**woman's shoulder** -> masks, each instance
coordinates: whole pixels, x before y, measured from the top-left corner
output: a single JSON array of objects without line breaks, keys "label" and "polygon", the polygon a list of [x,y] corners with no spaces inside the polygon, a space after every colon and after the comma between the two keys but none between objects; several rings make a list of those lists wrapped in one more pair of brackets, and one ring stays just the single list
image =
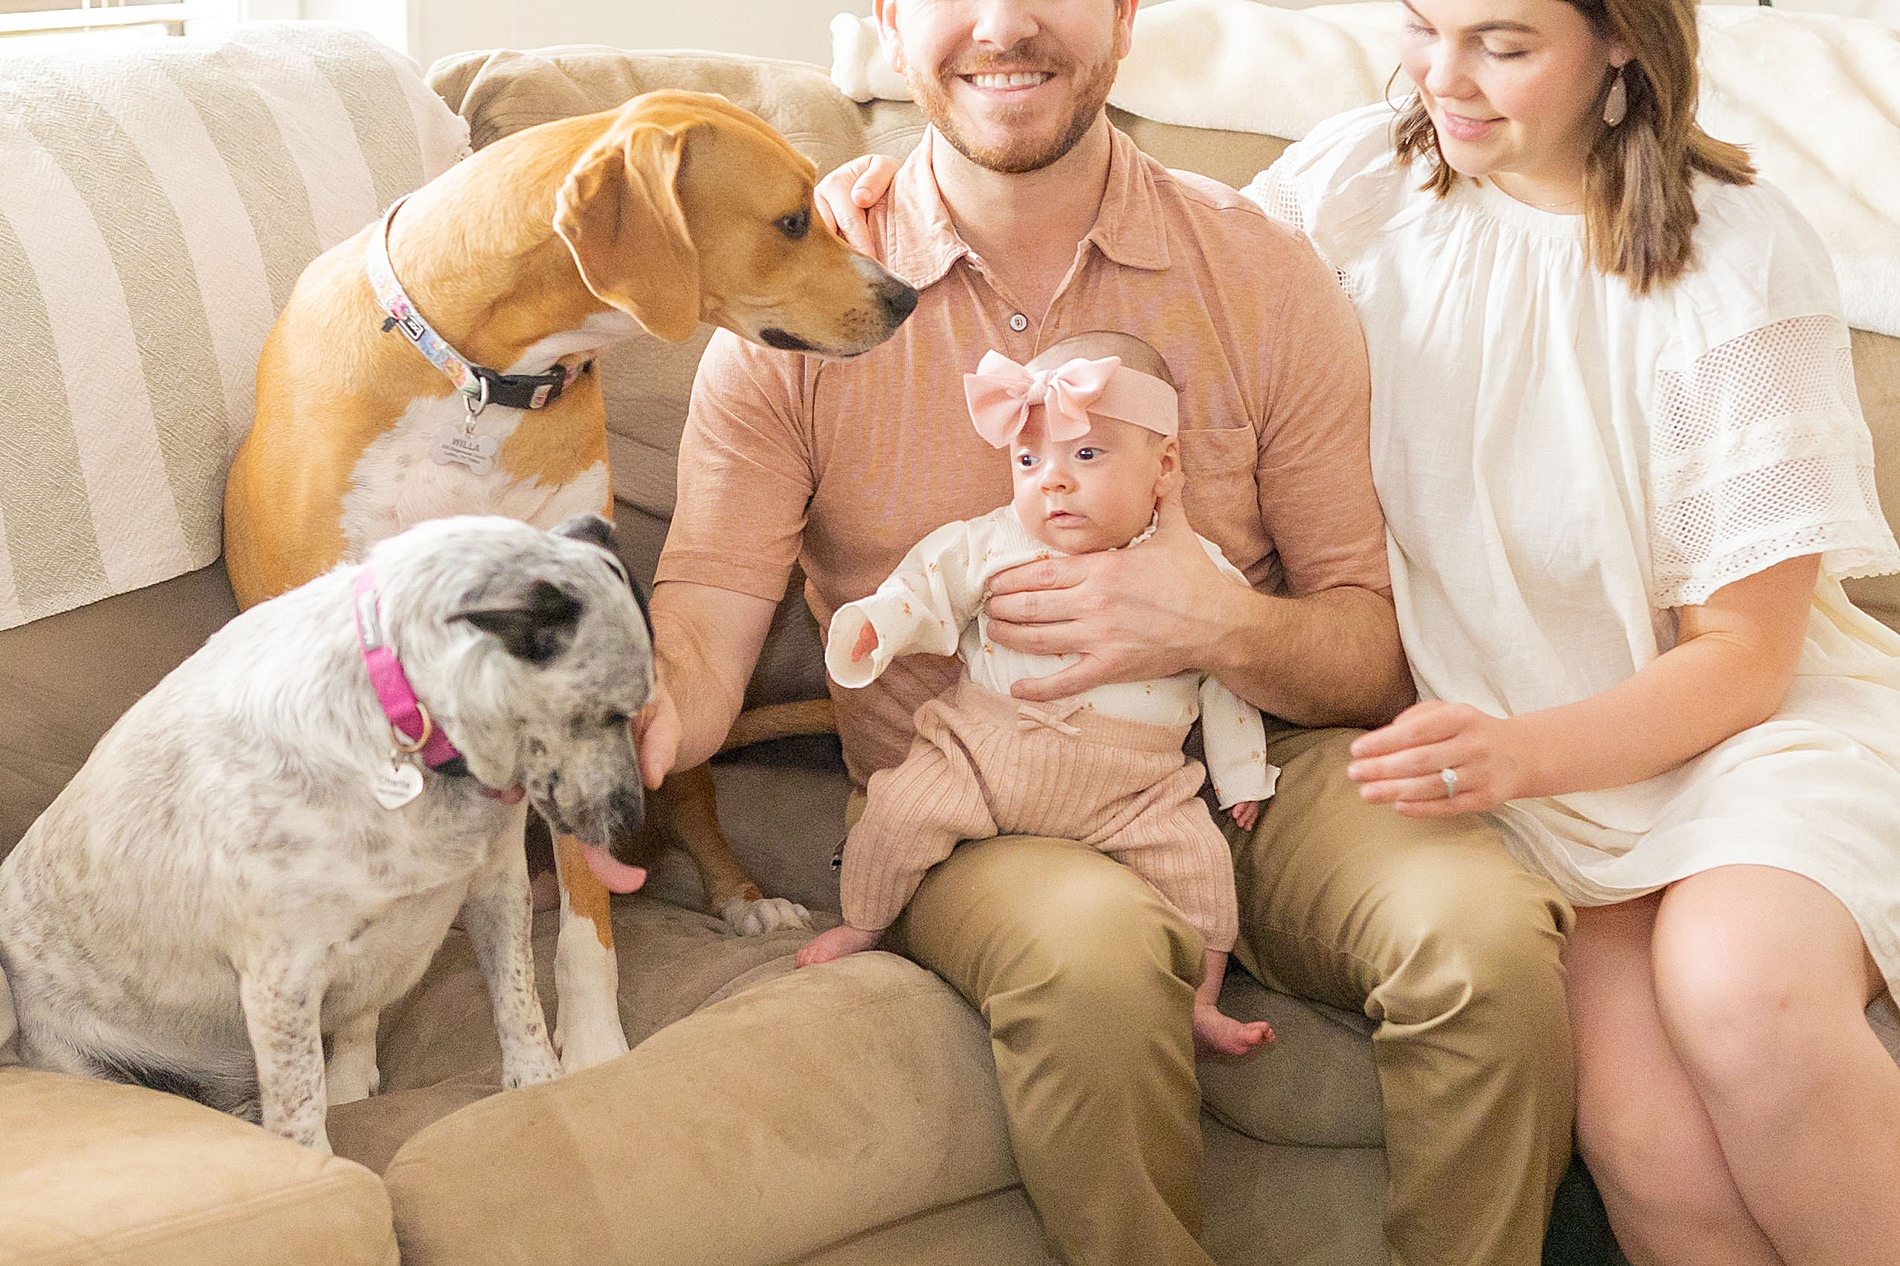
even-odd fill
[{"label": "woman's shoulder", "polygon": [[1394,109],[1383,101],[1323,120],[1304,138],[1292,144],[1270,168],[1258,175],[1243,191],[1270,216],[1306,234],[1335,268],[1345,268],[1368,232],[1375,232],[1420,183],[1409,167],[1396,164],[1392,136]]},{"label": "woman's shoulder", "polygon": [[1692,266],[1678,284],[1677,309],[1700,329],[1702,346],[1709,347],[1763,326],[1798,317],[1841,315],[1840,295],[1832,261],[1815,230],[1780,189],[1762,180],[1739,186],[1700,175],[1693,192],[1698,215]]}]

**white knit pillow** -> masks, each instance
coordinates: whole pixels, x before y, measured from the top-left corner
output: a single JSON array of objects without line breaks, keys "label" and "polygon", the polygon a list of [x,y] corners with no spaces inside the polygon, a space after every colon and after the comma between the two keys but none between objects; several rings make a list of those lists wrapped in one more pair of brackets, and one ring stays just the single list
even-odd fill
[{"label": "white knit pillow", "polygon": [[253,420],[256,358],[305,264],[373,219],[389,202],[445,170],[467,152],[467,126],[425,85],[413,63],[351,27],[301,22],[246,25],[226,40],[170,39],[52,52],[0,53],[0,446],[0,629],[203,568],[221,553],[223,484],[230,457]]}]

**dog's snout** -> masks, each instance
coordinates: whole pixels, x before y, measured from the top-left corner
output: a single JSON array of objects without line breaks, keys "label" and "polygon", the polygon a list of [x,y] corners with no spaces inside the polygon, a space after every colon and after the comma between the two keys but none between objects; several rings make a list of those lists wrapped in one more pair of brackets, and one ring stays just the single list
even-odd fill
[{"label": "dog's snout", "polygon": [[892,276],[877,286],[876,295],[880,306],[892,329],[901,323],[915,310],[920,293],[913,287]]},{"label": "dog's snout", "polygon": [[637,834],[644,824],[644,795],[639,783],[616,790],[609,801],[609,813],[612,823],[610,852],[619,860],[626,861],[631,859],[620,856],[622,842]]}]

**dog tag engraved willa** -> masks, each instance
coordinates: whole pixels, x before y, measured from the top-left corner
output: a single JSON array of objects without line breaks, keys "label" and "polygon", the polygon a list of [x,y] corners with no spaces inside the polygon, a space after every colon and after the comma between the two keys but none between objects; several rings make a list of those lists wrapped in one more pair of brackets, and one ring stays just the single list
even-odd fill
[{"label": "dog tag engraved willa", "polygon": [[437,437],[432,453],[433,460],[438,464],[455,464],[463,466],[473,475],[480,476],[488,474],[494,466],[500,439],[494,435],[476,435],[460,425],[450,424],[442,428]]},{"label": "dog tag engraved willa", "polygon": [[392,811],[402,807],[419,796],[423,788],[423,774],[415,764],[392,757],[388,766],[380,768],[372,784],[373,795],[384,808]]}]

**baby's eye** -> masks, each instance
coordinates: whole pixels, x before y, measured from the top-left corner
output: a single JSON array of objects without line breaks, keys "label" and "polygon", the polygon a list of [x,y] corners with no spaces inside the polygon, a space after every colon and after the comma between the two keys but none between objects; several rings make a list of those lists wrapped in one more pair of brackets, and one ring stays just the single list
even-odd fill
[{"label": "baby's eye", "polygon": [[1016,457],[1016,463],[1019,467],[1027,469],[1035,464],[1035,458],[1033,454],[1025,452],[1019,453]]},{"label": "baby's eye", "polygon": [[1083,461],[1088,461],[1092,460],[1099,455],[1099,449],[1092,447],[1084,447],[1077,450],[1076,455],[1077,459]]}]

